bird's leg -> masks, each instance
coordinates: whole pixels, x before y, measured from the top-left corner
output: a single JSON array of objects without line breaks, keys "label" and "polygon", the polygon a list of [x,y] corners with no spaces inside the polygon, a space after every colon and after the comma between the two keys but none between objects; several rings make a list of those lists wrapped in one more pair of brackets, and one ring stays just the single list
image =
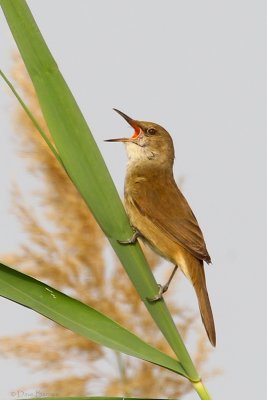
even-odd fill
[{"label": "bird's leg", "polygon": [[152,298],[147,299],[151,302],[154,302],[159,300],[162,299],[162,295],[167,291],[172,280],[178,267],[176,264],[168,280],[165,285],[158,284],[159,290],[158,294]]},{"label": "bird's leg", "polygon": [[119,240],[117,241],[121,244],[129,245],[127,244],[132,244],[136,243],[136,242],[138,238],[138,237],[142,236],[140,232],[136,229],[134,227],[134,231],[133,235],[130,239],[123,241]]}]

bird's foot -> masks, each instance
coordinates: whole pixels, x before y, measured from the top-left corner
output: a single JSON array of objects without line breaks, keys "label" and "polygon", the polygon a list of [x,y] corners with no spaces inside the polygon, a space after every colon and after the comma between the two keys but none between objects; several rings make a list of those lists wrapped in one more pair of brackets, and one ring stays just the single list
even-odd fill
[{"label": "bird's foot", "polygon": [[147,298],[148,301],[151,302],[155,302],[161,300],[163,298],[163,294],[168,290],[169,284],[165,284],[165,285],[158,284],[159,290],[157,294],[156,296],[155,294],[155,296],[151,298]]},{"label": "bird's foot", "polygon": [[159,290],[157,295],[156,295],[152,298],[147,298],[147,300],[151,302],[155,302],[160,300],[163,298],[163,294],[167,291],[172,280],[178,267],[176,264],[171,274],[169,279],[168,280],[165,285],[158,284]]},{"label": "bird's foot", "polygon": [[120,240],[118,240],[119,243],[124,245],[135,244],[138,238],[139,237],[141,236],[140,232],[138,230],[134,230],[133,236],[129,239],[124,241]]}]

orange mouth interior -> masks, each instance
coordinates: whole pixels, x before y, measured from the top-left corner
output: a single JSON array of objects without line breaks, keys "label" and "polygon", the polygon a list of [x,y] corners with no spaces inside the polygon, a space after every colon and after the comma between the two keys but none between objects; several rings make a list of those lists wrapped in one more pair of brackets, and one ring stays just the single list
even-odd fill
[{"label": "orange mouth interior", "polygon": [[133,128],[135,129],[132,137],[130,138],[135,139],[139,136],[141,129],[138,127]]}]

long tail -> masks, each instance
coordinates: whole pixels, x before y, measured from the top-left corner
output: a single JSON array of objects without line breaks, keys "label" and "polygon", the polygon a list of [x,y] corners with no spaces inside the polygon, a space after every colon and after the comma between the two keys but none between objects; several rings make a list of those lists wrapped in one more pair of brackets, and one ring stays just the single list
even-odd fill
[{"label": "long tail", "polygon": [[214,321],[211,307],[207,290],[204,270],[204,266],[200,264],[200,270],[197,278],[193,284],[196,292],[197,297],[202,320],[207,333],[209,339],[211,343],[215,348],[216,344],[216,334]]}]

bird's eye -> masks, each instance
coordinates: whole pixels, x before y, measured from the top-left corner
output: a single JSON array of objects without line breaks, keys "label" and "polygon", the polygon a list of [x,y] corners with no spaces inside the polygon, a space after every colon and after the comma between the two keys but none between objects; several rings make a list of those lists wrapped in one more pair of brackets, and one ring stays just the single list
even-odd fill
[{"label": "bird's eye", "polygon": [[154,135],[156,133],[156,129],[154,128],[149,128],[148,127],[147,132],[149,135]]}]

